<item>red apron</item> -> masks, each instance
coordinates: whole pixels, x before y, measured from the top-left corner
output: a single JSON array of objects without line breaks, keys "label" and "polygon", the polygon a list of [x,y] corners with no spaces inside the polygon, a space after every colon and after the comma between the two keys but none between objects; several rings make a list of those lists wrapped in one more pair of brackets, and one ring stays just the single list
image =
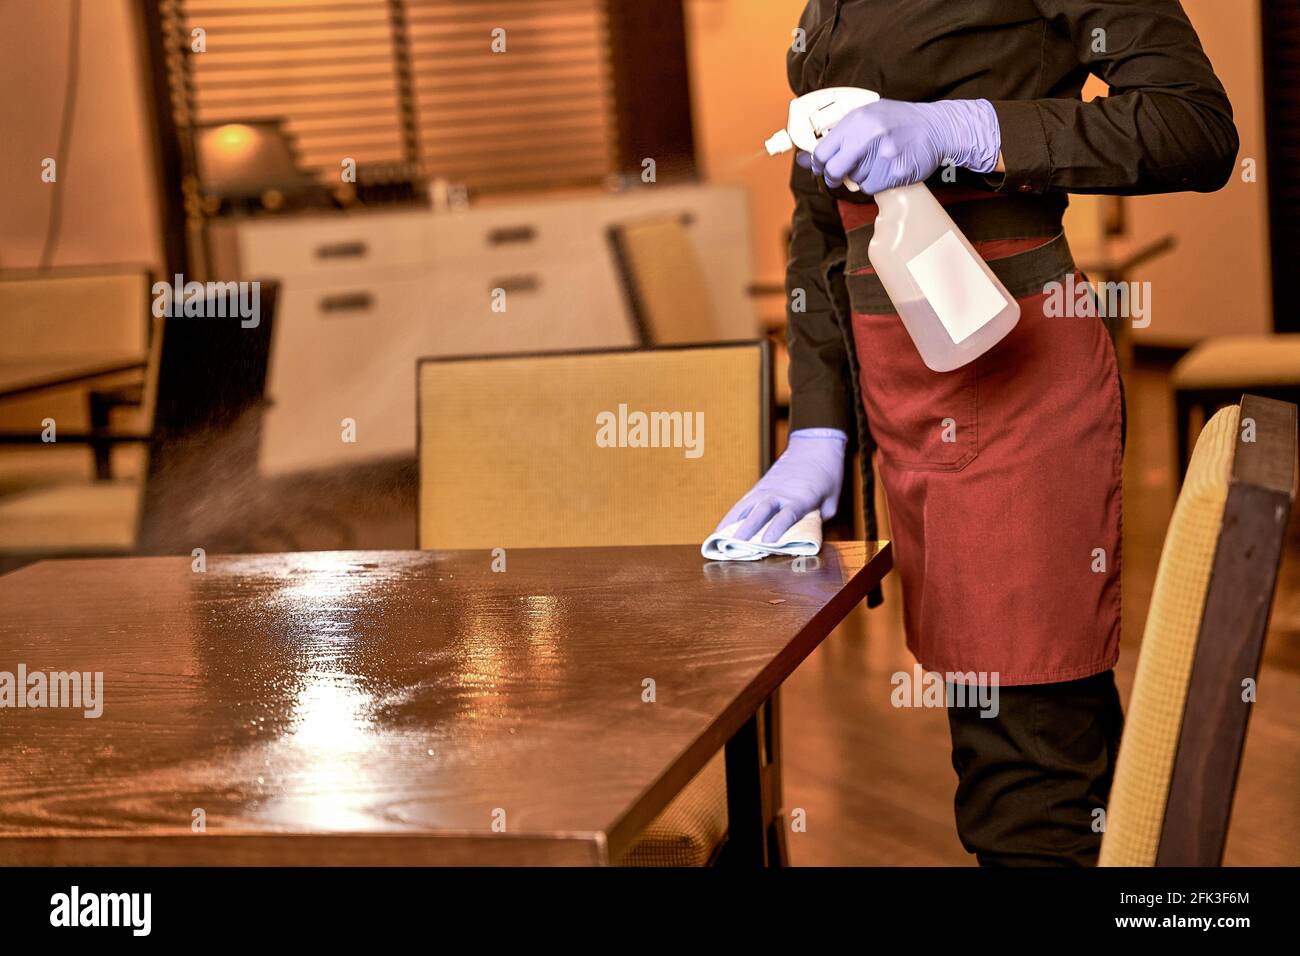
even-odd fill
[{"label": "red apron", "polygon": [[[1117,661],[1120,627],[1121,467],[1121,400],[1116,360],[1109,335],[1099,317],[1045,317],[1043,293],[1018,299],[1022,313],[1015,329],[984,356],[958,370],[940,374],[927,369],[897,314],[852,313],[852,327],[861,370],[861,392],[889,510],[896,567],[901,580],[907,645],[925,669],[953,675],[994,674],[1002,686],[1076,680],[1111,668]],[[1051,238],[975,241],[975,248],[990,262],[1045,246]],[[850,234],[875,220],[876,205],[840,203],[841,218]]]}]

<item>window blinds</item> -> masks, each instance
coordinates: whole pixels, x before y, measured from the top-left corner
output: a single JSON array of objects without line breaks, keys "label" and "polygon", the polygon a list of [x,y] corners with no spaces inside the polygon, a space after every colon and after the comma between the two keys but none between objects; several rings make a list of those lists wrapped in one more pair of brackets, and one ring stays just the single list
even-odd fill
[{"label": "window blinds", "polygon": [[344,158],[359,165],[405,164],[424,177],[441,177],[479,192],[589,183],[603,179],[615,165],[615,124],[605,0],[182,0],[158,0],[173,111],[182,136],[190,125],[281,117],[296,146],[301,164],[325,183],[337,183]]}]

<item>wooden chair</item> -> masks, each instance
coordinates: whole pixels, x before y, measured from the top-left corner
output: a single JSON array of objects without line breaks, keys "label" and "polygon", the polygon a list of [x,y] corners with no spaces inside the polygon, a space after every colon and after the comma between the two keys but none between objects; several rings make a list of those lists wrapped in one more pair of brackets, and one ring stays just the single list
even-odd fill
[{"label": "wooden chair", "polygon": [[1100,859],[1103,866],[1216,866],[1221,862],[1251,704],[1244,699],[1256,680],[1290,510],[1297,492],[1297,406],[1249,394],[1213,416],[1198,439],[1161,554],[1108,809]]},{"label": "wooden chair", "polygon": [[[142,379],[148,345],[152,276],[147,268],[130,266],[7,271],[0,273],[0,433],[15,434],[22,430],[39,437],[41,420],[48,416],[66,425],[83,417],[87,386],[136,383]],[[4,463],[2,485],[13,487],[46,486],[78,476],[84,471],[82,455],[62,455],[63,468],[53,468],[28,456],[8,455]],[[92,444],[99,467],[105,468],[108,449]],[[6,443],[23,443],[23,438]]]},{"label": "wooden chair", "polygon": [[701,262],[689,230],[689,217],[681,214],[655,216],[612,225],[607,233],[630,313],[642,344],[648,346],[706,342],[722,338]]},{"label": "wooden chair", "polygon": [[[426,549],[473,549],[683,544],[699,545],[734,501],[752,486],[770,463],[771,437],[769,352],[765,341],[688,347],[422,360],[418,367],[419,547]],[[786,853],[780,811],[780,765],[775,702],[771,702],[706,766],[650,826],[621,862],[630,865],[701,865],[720,860],[782,862]],[[631,411],[701,412],[705,421],[703,455],[688,459],[684,448],[600,448],[597,441],[598,415],[618,415],[621,407]],[[766,802],[761,818],[754,818],[754,802],[728,801],[729,774],[762,774]]]},{"label": "wooden chair", "polygon": [[[29,447],[55,448],[68,442],[143,443],[147,450],[147,464],[142,481],[100,481],[41,488],[0,498],[0,554],[24,557],[179,552],[213,545],[208,535],[224,525],[249,501],[249,483],[255,475],[263,397],[278,287],[274,282],[261,282],[259,324],[244,329],[239,318],[168,317],[155,319],[142,399],[142,414],[150,429],[146,432],[56,433],[56,441],[42,446],[37,435],[23,439]],[[209,300],[207,315],[215,315],[216,300]]]}]

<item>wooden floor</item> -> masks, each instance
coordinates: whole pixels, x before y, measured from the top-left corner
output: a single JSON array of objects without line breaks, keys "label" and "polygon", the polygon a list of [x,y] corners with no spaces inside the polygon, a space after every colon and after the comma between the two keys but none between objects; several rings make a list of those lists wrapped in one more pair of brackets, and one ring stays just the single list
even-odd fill
[{"label": "wooden floor", "polygon": [[[904,644],[896,576],[891,576],[884,606],[868,612],[862,607],[784,685],[785,805],[806,811],[807,832],[790,834],[791,861],[797,865],[974,865],[956,836],[951,810],[954,787],[946,714],[942,709],[896,709],[890,705],[890,676],[915,664]],[[1260,680],[1260,697],[1251,719],[1225,859],[1227,865],[1300,865],[1300,515],[1293,514]],[[1122,696],[1127,702],[1163,536],[1174,503],[1172,417],[1165,368],[1140,367],[1128,376],[1129,425],[1124,494],[1123,640],[1117,674]]]},{"label": "wooden floor", "polygon": [[[971,865],[954,831],[951,802],[954,788],[945,711],[937,709],[894,709],[890,704],[890,675],[914,666],[903,642],[896,576],[887,581],[885,606],[869,612],[861,608],[788,680],[783,697],[786,806],[806,811],[807,830],[789,835],[792,861],[800,865]],[[1251,721],[1226,857],[1230,865],[1300,865],[1300,516],[1294,514],[1260,680],[1260,697]],[[325,475],[272,484],[250,508],[265,518],[240,517],[234,551],[415,547],[415,474],[412,462],[347,475]],[[1124,638],[1118,672],[1121,691],[1127,701],[1160,548],[1174,500],[1171,408],[1165,367],[1144,366],[1128,375],[1129,424],[1124,503]],[[0,474],[0,495],[9,489]],[[36,463],[44,475],[48,458]]]}]

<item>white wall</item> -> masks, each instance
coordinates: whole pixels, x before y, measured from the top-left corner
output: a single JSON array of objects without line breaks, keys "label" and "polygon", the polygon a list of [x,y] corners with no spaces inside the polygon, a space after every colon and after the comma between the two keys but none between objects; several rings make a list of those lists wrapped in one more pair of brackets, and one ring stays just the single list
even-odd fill
[{"label": "white wall", "polygon": [[786,253],[781,244],[784,229],[788,227],[792,208],[788,187],[791,156],[768,157],[763,150],[764,141],[785,123],[791,96],[786,76],[785,58],[804,0],[686,0],[688,51],[691,74],[695,141],[701,174],[713,182],[742,183],[750,188],[754,228],[753,255],[757,280],[783,283]]},{"label": "white wall", "polygon": [[[1248,0],[1182,0],[1232,103],[1241,142],[1238,172],[1224,189],[1209,195],[1186,193],[1135,199],[1129,205],[1132,234],[1138,241],[1172,233],[1179,243],[1175,251],[1143,268],[1136,278],[1152,282],[1152,321],[1150,327],[1133,332],[1136,342],[1183,343],[1214,334],[1272,331],[1268,246],[1267,193],[1258,5]],[[1258,182],[1242,182],[1240,160],[1249,157],[1258,161]]]},{"label": "white wall", "polygon": [[[143,55],[138,48],[133,0],[83,0],[80,43],[80,77],[68,161],[57,173],[64,189],[61,237],[53,265],[88,265],[110,263],[159,264],[161,251],[151,155],[143,105]],[[56,154],[65,88],[70,0],[8,0],[0,4],[0,118],[0,171],[0,269],[36,267],[45,238],[53,186],[41,181],[41,161]]]}]

